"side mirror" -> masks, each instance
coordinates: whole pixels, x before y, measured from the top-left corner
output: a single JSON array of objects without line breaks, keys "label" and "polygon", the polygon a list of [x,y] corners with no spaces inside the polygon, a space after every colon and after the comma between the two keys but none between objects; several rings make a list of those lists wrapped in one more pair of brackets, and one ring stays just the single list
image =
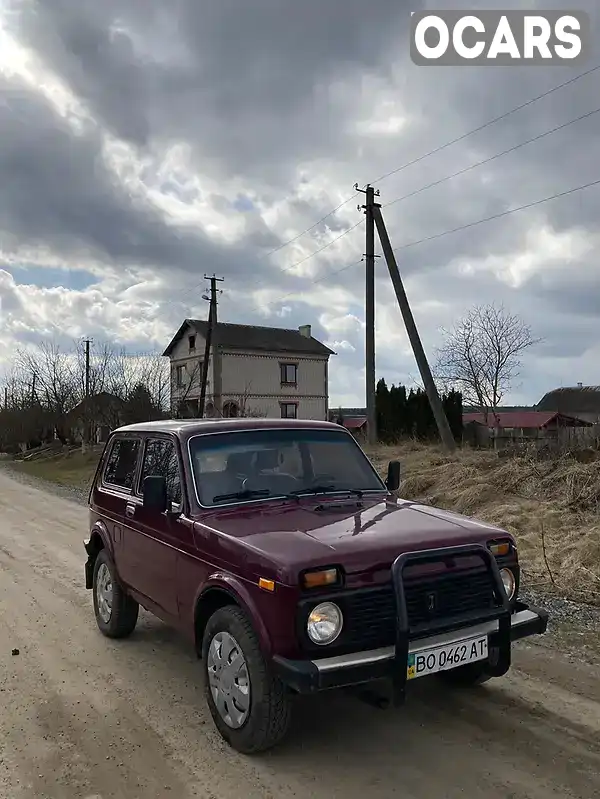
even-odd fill
[{"label": "side mirror", "polygon": [[401,472],[400,474],[401,465],[399,461],[389,461],[387,476],[385,483],[388,490],[392,492],[398,490],[400,483]]},{"label": "side mirror", "polygon": [[158,513],[163,513],[167,511],[169,505],[166,479],[162,476],[152,476],[146,476],[143,482],[143,507]]}]

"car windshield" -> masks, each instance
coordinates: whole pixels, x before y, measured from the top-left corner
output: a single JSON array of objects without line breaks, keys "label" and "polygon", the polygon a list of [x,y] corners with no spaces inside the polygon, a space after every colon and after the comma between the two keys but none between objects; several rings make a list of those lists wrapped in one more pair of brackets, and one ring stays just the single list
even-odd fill
[{"label": "car windshield", "polygon": [[285,430],[253,430],[193,436],[188,444],[199,502],[206,507],[235,502],[245,502],[284,496],[301,496],[307,494],[350,492],[357,494],[370,491],[386,491],[385,487],[367,458],[351,436],[344,431],[296,428]]}]

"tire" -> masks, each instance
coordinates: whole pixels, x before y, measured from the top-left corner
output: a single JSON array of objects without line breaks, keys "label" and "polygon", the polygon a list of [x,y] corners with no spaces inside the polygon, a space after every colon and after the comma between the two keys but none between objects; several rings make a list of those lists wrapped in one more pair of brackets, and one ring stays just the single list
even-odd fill
[{"label": "tire", "polygon": [[[234,749],[244,754],[250,754],[265,751],[274,747],[284,738],[289,726],[291,715],[291,700],[288,690],[280,680],[271,674],[260,648],[258,639],[246,614],[238,606],[226,606],[216,611],[208,620],[202,642],[202,659],[205,682],[205,695],[214,722],[223,739]],[[233,671],[226,668],[231,662],[237,664]]]},{"label": "tire", "polygon": [[104,549],[99,552],[94,563],[93,580],[93,601],[96,620],[100,631],[108,638],[118,639],[128,637],[134,630],[138,621],[139,607],[137,602],[127,595],[117,581],[114,565],[107,551]]},{"label": "tire", "polygon": [[480,661],[461,666],[457,668],[439,672],[437,675],[440,680],[449,685],[457,687],[473,687],[483,684],[493,678],[486,671],[487,665],[487,661]]}]

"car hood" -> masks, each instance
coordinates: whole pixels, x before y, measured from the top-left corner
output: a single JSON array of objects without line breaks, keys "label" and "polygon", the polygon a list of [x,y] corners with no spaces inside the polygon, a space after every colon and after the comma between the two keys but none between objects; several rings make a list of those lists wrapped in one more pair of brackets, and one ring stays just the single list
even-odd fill
[{"label": "car hood", "polygon": [[341,565],[348,574],[389,568],[395,558],[404,552],[485,542],[500,535],[511,537],[505,531],[486,523],[448,511],[401,500],[364,502],[361,508],[355,502],[330,500],[319,503],[305,500],[299,503],[275,503],[248,505],[211,514],[201,521],[212,529],[262,555],[276,566],[294,577],[301,568],[324,565]]}]

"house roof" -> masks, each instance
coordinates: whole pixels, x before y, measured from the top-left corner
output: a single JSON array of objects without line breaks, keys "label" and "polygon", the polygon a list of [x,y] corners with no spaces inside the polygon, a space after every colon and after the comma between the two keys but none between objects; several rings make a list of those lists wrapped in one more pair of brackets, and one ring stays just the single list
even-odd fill
[{"label": "house roof", "polygon": [[366,425],[367,421],[367,417],[356,417],[354,418],[344,418],[343,422],[343,426],[348,429],[359,429]]},{"label": "house roof", "polygon": [[[220,346],[225,349],[234,349],[268,351],[286,353],[311,354],[324,356],[335,355],[333,351],[312,336],[308,337],[301,334],[298,329],[292,329],[222,323],[217,323],[217,337]],[[205,339],[208,328],[208,322],[203,320],[186,319],[164,352],[163,356],[169,356],[176,345],[184,334],[187,328],[191,327]]]},{"label": "house roof", "polygon": [[536,409],[542,411],[555,411],[574,414],[581,413],[590,413],[600,415],[600,386],[577,386],[575,387],[564,387],[558,388],[546,393],[537,405]]},{"label": "house roof", "polygon": [[105,410],[109,408],[116,408],[120,407],[124,404],[122,399],[115,395],[106,391],[102,391],[97,394],[91,395],[83,400],[71,409],[67,415],[75,417],[84,412],[85,408],[88,407],[90,411],[98,411]]},{"label": "house roof", "polygon": [[[555,412],[529,411],[513,411],[506,412],[499,410],[496,414],[500,428],[535,428],[540,429],[546,426],[557,418],[566,421],[574,421],[583,426],[588,424],[573,417]],[[463,415],[463,423],[477,422],[481,424],[486,424],[484,413],[468,413]],[[488,417],[488,426],[494,426],[494,420],[491,412]]]},{"label": "house roof", "polygon": [[[535,406],[530,405],[528,406],[514,406],[505,405],[497,407],[497,411],[500,413],[511,412],[535,411],[539,409]],[[476,406],[463,405],[463,414],[481,414],[480,408]],[[547,409],[551,411],[555,409]]]}]

